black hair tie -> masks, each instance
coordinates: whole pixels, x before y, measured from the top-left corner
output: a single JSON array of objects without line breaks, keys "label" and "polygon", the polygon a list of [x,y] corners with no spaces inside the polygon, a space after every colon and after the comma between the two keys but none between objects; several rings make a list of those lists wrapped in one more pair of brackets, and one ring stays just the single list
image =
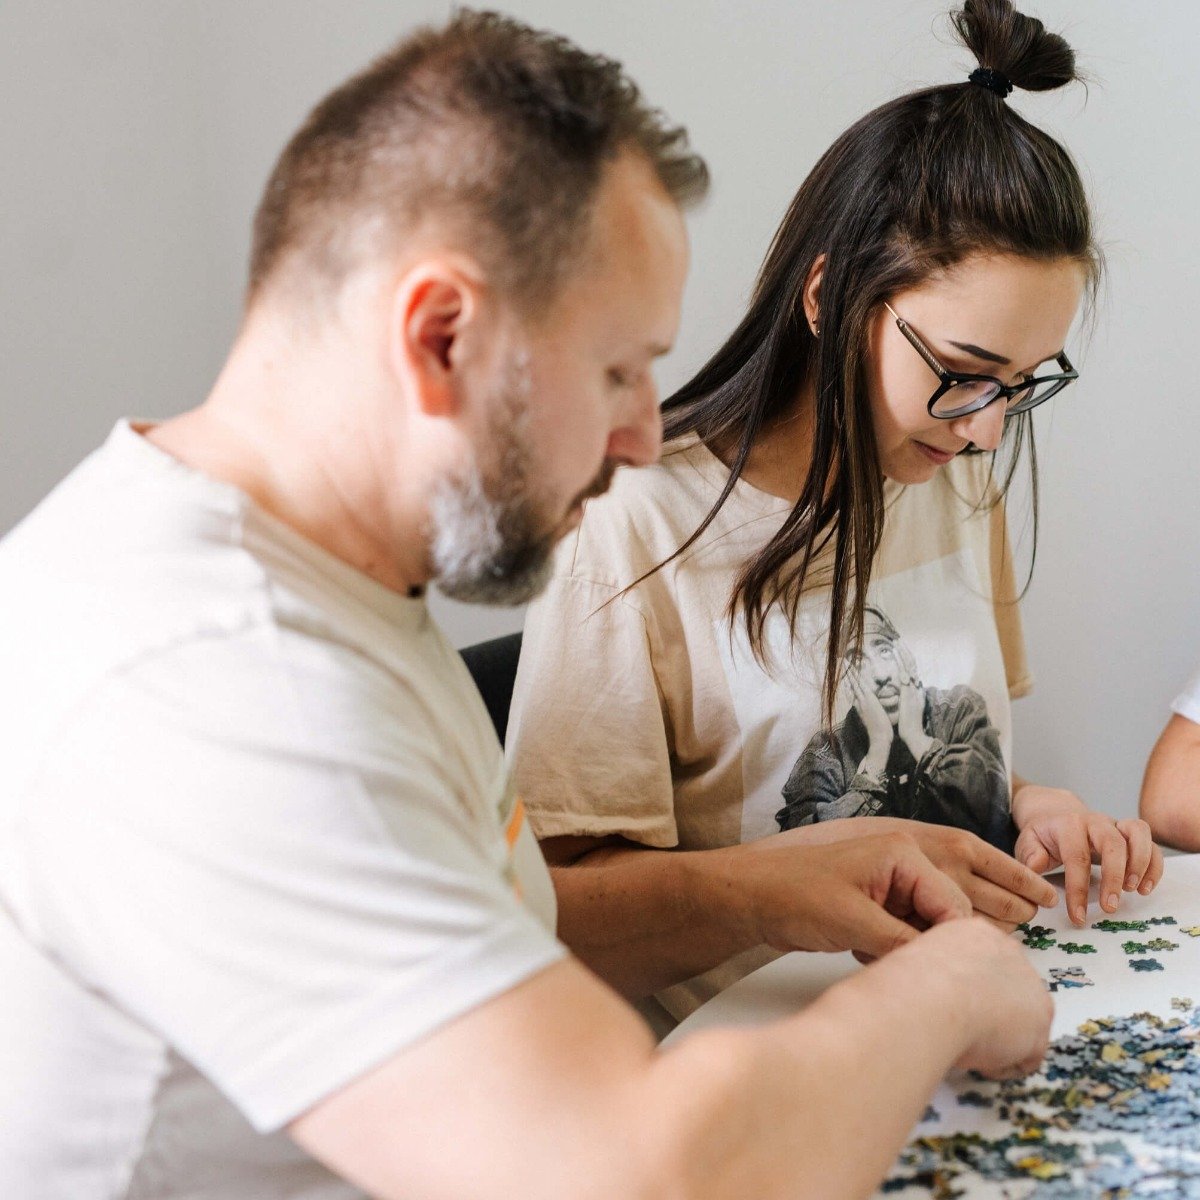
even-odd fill
[{"label": "black hair tie", "polygon": [[969,81],[993,93],[1003,99],[1007,97],[1013,90],[1013,84],[1008,78],[999,72],[986,67],[979,67],[969,75]]}]

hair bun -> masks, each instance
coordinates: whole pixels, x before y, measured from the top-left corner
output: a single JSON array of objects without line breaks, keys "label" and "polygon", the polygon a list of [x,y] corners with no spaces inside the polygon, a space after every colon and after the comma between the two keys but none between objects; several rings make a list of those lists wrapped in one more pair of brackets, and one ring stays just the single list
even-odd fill
[{"label": "hair bun", "polygon": [[975,57],[980,66],[1004,76],[1017,88],[1033,91],[1053,90],[1078,79],[1073,50],[1062,36],[1046,31],[1043,22],[1016,11],[1010,0],[965,0],[961,10],[952,14],[951,19],[958,36]]}]

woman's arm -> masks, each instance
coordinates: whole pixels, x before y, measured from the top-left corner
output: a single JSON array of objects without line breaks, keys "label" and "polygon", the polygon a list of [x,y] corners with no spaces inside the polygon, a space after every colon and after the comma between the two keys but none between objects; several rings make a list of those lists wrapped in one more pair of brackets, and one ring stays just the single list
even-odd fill
[{"label": "woman's arm", "polygon": [[1140,815],[1149,825],[1156,839],[1181,850],[1200,851],[1200,725],[1176,713],[1164,729],[1149,758],[1142,786],[1139,809]]},{"label": "woman's arm", "polygon": [[1038,906],[1056,903],[1055,889],[1009,856],[963,830],[896,819],[864,817],[820,823],[730,848],[699,851],[654,850],[617,839],[559,837],[542,842],[558,896],[559,937],[597,974],[626,997],[636,1000],[713,968],[738,953],[766,944],[780,950],[855,950],[875,957],[913,933],[899,921],[862,923],[863,907],[844,898],[839,873],[847,870],[863,882],[868,894],[879,896],[879,881],[872,878],[880,834],[901,838],[918,849],[957,885],[973,909],[1007,928],[1033,916]]}]

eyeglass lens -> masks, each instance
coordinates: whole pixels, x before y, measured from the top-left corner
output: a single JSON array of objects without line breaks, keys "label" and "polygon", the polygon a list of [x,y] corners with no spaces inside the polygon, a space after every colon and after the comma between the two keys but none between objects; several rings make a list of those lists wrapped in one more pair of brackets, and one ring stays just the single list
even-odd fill
[{"label": "eyeglass lens", "polygon": [[[950,417],[979,410],[995,399],[1000,390],[999,385],[990,380],[966,380],[953,383],[935,402],[932,409],[933,416]],[[1024,388],[1009,397],[1006,402],[1008,412],[1020,412],[1032,407],[1056,393],[1063,385],[1062,380],[1051,378],[1037,384],[1031,388]],[[1047,363],[1038,368],[1034,375],[1054,375],[1062,373],[1057,364]]]}]

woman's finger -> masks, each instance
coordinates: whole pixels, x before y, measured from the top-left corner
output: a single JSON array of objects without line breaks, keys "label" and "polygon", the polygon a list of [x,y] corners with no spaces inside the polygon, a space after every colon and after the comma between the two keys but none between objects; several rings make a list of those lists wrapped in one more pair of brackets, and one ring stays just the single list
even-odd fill
[{"label": "woman's finger", "polygon": [[1092,862],[1092,849],[1083,817],[1072,814],[1058,817],[1053,822],[1053,836],[1054,845],[1048,848],[1055,850],[1065,869],[1065,884],[1068,915],[1073,924],[1081,927],[1085,923]]},{"label": "woman's finger", "polygon": [[1132,892],[1138,889],[1150,866],[1154,847],[1149,825],[1145,821],[1137,819],[1124,819],[1116,822],[1116,828],[1126,840],[1128,852],[1124,890]]},{"label": "woman's finger", "polygon": [[1126,838],[1109,819],[1094,813],[1088,823],[1088,837],[1101,870],[1099,894],[1100,904],[1106,913],[1116,912],[1119,905],[1122,888],[1127,873],[1128,853]]}]

